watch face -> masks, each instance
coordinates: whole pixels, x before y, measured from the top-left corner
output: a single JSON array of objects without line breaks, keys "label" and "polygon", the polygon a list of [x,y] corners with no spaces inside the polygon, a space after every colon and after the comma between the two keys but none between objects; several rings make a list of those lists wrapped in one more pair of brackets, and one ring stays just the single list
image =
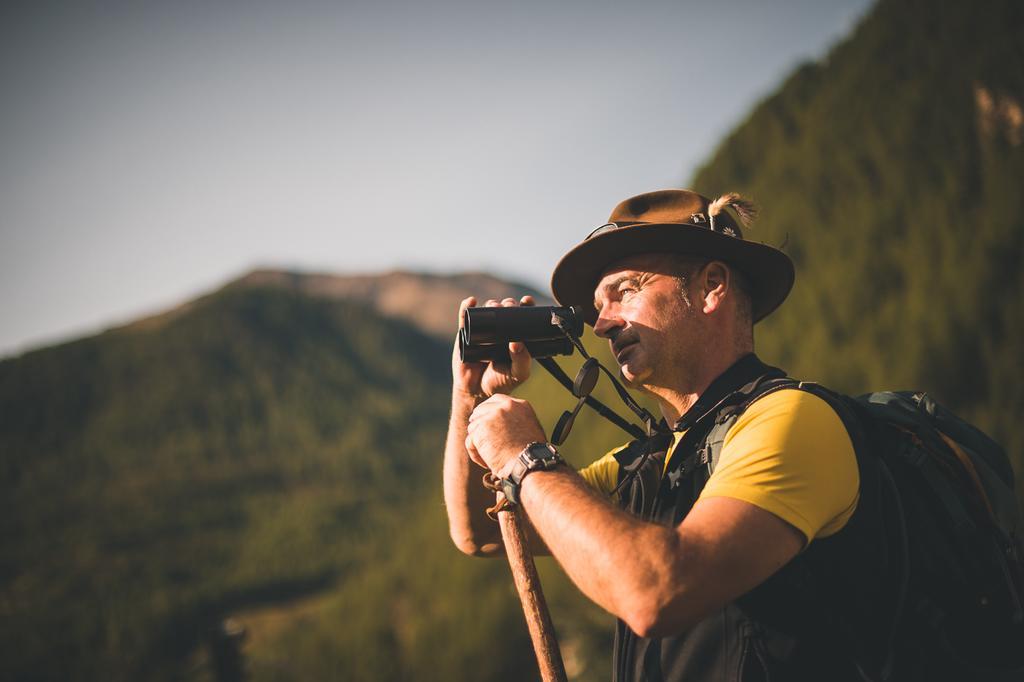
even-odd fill
[{"label": "watch face", "polygon": [[528,452],[531,459],[536,463],[542,466],[549,466],[557,463],[561,461],[560,455],[547,444],[541,443],[536,443],[529,447]]},{"label": "watch face", "polygon": [[550,445],[546,443],[530,443],[520,455],[508,476],[504,481],[506,498],[518,504],[518,487],[525,476],[532,471],[549,470],[564,462],[558,452]]}]

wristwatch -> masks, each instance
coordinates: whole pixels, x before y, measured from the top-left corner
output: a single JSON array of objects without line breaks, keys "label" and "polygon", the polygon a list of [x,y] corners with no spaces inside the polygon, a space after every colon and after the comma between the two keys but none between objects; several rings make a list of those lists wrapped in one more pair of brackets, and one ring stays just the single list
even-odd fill
[{"label": "wristwatch", "polygon": [[548,471],[566,462],[551,443],[533,442],[525,447],[517,457],[507,477],[501,480],[502,490],[509,503],[513,505],[519,505],[519,495],[521,483],[527,474],[537,470]]}]

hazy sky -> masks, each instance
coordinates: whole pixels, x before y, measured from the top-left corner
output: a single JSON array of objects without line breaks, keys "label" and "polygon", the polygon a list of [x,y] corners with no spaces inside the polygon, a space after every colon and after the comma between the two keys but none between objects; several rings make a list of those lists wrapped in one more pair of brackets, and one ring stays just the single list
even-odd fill
[{"label": "hazy sky", "polygon": [[643,191],[683,185],[729,131],[802,60],[819,58],[864,14],[867,0],[600,2],[211,2],[2,3],[0,27],[0,356],[94,331],[185,300],[260,265],[352,273],[407,268],[432,271],[487,270],[547,289],[548,275],[559,256],[602,222],[617,201]]}]

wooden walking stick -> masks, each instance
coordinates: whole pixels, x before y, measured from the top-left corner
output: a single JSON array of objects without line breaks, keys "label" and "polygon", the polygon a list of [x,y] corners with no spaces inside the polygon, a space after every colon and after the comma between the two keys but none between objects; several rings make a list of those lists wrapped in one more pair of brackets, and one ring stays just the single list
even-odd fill
[{"label": "wooden walking stick", "polygon": [[534,560],[524,530],[519,508],[508,504],[500,489],[497,493],[497,505],[488,513],[496,512],[513,578],[522,606],[543,682],[563,682],[567,680],[554,629],[546,603]]}]

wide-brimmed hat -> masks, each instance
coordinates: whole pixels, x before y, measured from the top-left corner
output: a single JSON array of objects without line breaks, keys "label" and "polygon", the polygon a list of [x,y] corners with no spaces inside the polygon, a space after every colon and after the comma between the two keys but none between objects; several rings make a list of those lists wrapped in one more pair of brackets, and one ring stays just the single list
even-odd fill
[{"label": "wide-brimmed hat", "polygon": [[567,253],[554,268],[551,285],[555,299],[562,305],[579,306],[587,323],[593,326],[597,316],[593,305],[595,288],[605,270],[615,262],[633,255],[649,253],[679,253],[721,260],[740,271],[748,281],[754,322],[761,320],[781,304],[792,288],[795,276],[793,262],[781,251],[765,244],[744,239],[739,222],[724,208],[728,206],[737,210],[744,223],[751,217],[749,204],[735,194],[727,194],[713,201],[690,190],[671,189],[642,194],[623,201],[613,210],[608,223],[596,229],[582,242]]}]

